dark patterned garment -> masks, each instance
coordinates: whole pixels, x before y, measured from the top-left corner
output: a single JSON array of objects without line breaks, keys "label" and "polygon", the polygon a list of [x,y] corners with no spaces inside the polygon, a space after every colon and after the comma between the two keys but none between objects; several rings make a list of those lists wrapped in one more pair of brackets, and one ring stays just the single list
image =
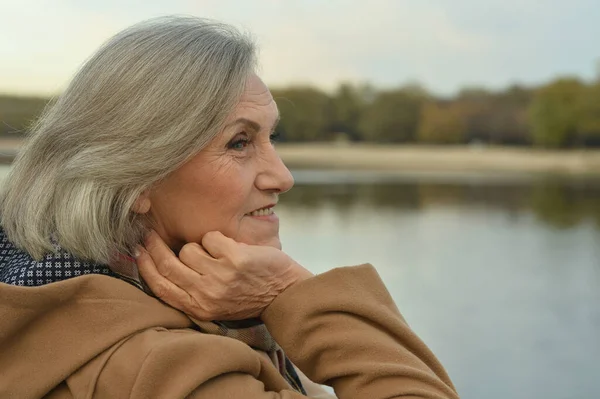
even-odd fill
[{"label": "dark patterned garment", "polygon": [[108,266],[96,263],[79,260],[74,257],[66,251],[55,245],[55,253],[48,254],[40,261],[33,259],[30,255],[14,246],[5,235],[4,230],[0,228],[0,282],[13,285],[22,286],[38,286],[79,276],[89,274],[101,274],[116,277],[116,274],[111,271]]}]

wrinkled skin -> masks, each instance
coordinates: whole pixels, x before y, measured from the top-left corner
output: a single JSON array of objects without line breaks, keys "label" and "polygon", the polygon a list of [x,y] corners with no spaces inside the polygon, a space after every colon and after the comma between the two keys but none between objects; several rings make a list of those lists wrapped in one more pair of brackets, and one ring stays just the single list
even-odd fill
[{"label": "wrinkled skin", "polygon": [[268,246],[249,245],[237,242],[219,232],[210,232],[204,235],[201,245],[194,243],[189,243],[184,246],[177,257],[155,232],[151,232],[147,239],[145,248],[140,248],[137,261],[140,272],[152,291],[165,302],[199,320],[240,320],[260,317],[265,308],[284,290],[295,283],[311,277],[310,273],[279,249]]},{"label": "wrinkled skin", "polygon": [[313,275],[282,251],[279,236],[279,221],[275,213],[262,214],[250,213],[265,207],[272,209],[278,200],[278,196],[293,187],[293,178],[275,151],[270,137],[278,120],[278,110],[269,90],[257,75],[251,75],[247,81],[245,90],[237,106],[228,119],[222,132],[204,149],[190,161],[139,198],[134,210],[148,215],[155,230],[148,236],[144,248],[138,248],[137,263],[141,275],[156,295],[167,303],[200,320],[237,320],[259,316],[278,294],[291,285]]},{"label": "wrinkled skin", "polygon": [[257,245],[268,245],[280,248],[279,233],[279,222],[276,217],[269,221],[250,216],[249,212],[277,203],[279,194],[286,192],[293,186],[293,178],[277,154],[270,139],[279,117],[278,110],[269,90],[257,75],[251,75],[247,81],[245,90],[233,113],[229,116],[221,133],[205,148],[190,161],[161,182],[139,200],[144,203],[143,210],[147,212],[154,224],[154,228],[170,247],[177,250],[189,242],[200,242],[204,234],[210,231],[219,231],[238,242]]}]

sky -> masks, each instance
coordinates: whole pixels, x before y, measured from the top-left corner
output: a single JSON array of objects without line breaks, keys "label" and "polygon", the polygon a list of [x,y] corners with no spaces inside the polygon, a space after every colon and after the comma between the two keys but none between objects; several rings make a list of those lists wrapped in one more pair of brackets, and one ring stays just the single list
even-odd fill
[{"label": "sky", "polygon": [[312,85],[331,91],[341,82],[369,83],[381,88],[417,83],[440,95],[451,95],[465,87],[484,87],[495,90],[514,84],[530,86],[544,83],[559,76],[576,76],[588,80],[595,79],[600,69],[600,0],[362,0],[29,0],[0,0],[0,92],[25,95],[52,95],[61,92],[81,64],[106,40],[123,28],[148,18],[164,15],[181,14],[212,18],[232,24],[253,34],[259,44],[261,75],[270,86]]}]

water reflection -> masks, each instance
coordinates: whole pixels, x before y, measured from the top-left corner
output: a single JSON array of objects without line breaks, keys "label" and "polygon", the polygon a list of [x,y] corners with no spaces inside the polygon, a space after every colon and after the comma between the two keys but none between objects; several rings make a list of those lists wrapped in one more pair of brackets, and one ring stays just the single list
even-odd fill
[{"label": "water reflection", "polygon": [[370,207],[382,210],[388,209],[412,211],[443,206],[487,208],[501,210],[516,217],[523,212],[531,213],[540,221],[554,228],[563,229],[572,227],[592,219],[600,228],[600,180],[594,179],[571,180],[558,178],[539,178],[524,182],[493,182],[478,181],[473,183],[458,181],[442,181],[432,182],[417,178],[412,180],[368,182],[360,179],[356,181],[323,181],[319,184],[315,184],[319,177],[310,182],[306,181],[307,177],[303,176],[294,189],[282,196],[281,202],[297,209],[314,209],[324,206],[330,206],[338,212],[342,214],[355,207]]},{"label": "water reflection", "polygon": [[591,182],[587,182],[583,181],[572,184],[567,184],[560,181],[553,180],[544,182],[533,187],[532,192],[529,198],[531,207],[536,216],[541,220],[550,225],[559,228],[566,228],[573,227],[587,220],[593,219],[597,227],[600,225],[600,186]]}]

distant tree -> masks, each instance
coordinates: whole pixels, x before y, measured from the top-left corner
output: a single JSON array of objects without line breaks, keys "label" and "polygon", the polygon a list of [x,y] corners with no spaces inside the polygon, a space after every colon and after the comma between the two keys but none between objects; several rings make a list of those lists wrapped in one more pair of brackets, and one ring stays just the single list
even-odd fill
[{"label": "distant tree", "polygon": [[331,101],[329,96],[325,93],[317,89],[309,87],[293,87],[285,89],[273,89],[271,91],[280,111],[281,119],[278,129],[282,135],[283,141],[323,141],[329,138],[328,135],[331,124]]},{"label": "distant tree", "polygon": [[456,144],[465,142],[467,123],[467,115],[461,103],[457,102],[447,102],[431,101],[424,104],[422,108],[420,125],[418,132],[418,141],[425,143],[436,144]]},{"label": "distant tree", "polygon": [[485,88],[472,87],[461,90],[458,95],[452,102],[460,104],[461,112],[465,119],[465,132],[464,134],[466,143],[475,141],[489,143],[492,141],[492,133],[490,129],[490,117],[493,112],[493,94]]},{"label": "distant tree", "polygon": [[427,98],[422,92],[416,92],[413,87],[411,90],[403,89],[390,90],[378,92],[373,100],[366,108],[360,122],[360,128],[366,140],[376,142],[393,143],[410,142],[415,141],[420,120],[421,108]]},{"label": "distant tree", "polygon": [[492,96],[491,92],[485,88],[481,87],[467,87],[460,90],[456,99],[454,99],[460,101],[473,102],[477,102],[484,101]]},{"label": "distant tree", "polygon": [[586,146],[600,146],[600,81],[585,88],[580,103],[580,110],[577,125],[578,144]]},{"label": "distant tree", "polygon": [[488,134],[487,141],[494,144],[517,144],[522,145],[531,143],[531,135],[528,118],[528,107],[533,94],[530,90],[517,86],[512,86],[506,90],[492,95],[486,108],[486,117]]},{"label": "distant tree", "polygon": [[359,131],[359,125],[361,116],[364,111],[366,105],[367,99],[363,97],[363,91],[359,88],[347,83],[342,83],[338,88],[331,99],[331,125],[328,129],[333,133],[342,133],[354,140],[360,139],[362,136]]},{"label": "distant tree", "polygon": [[535,146],[558,148],[572,144],[576,138],[579,121],[581,98],[584,92],[584,86],[578,79],[564,78],[556,81],[539,89],[535,95],[530,110],[530,118],[533,142]]},{"label": "distant tree", "polygon": [[515,85],[502,92],[497,95],[496,105],[499,112],[492,130],[494,135],[498,138],[497,142],[503,144],[520,144],[518,145],[532,144],[531,131],[528,118],[528,108],[533,96],[533,91],[523,87]]},{"label": "distant tree", "polygon": [[454,101],[462,104],[463,113],[467,116],[466,141],[471,142],[476,141],[491,144],[526,144],[530,142],[530,132],[527,115],[527,111],[532,94],[530,90],[517,86],[513,86],[505,91],[499,92],[492,92],[482,88],[471,88],[462,90]]}]

